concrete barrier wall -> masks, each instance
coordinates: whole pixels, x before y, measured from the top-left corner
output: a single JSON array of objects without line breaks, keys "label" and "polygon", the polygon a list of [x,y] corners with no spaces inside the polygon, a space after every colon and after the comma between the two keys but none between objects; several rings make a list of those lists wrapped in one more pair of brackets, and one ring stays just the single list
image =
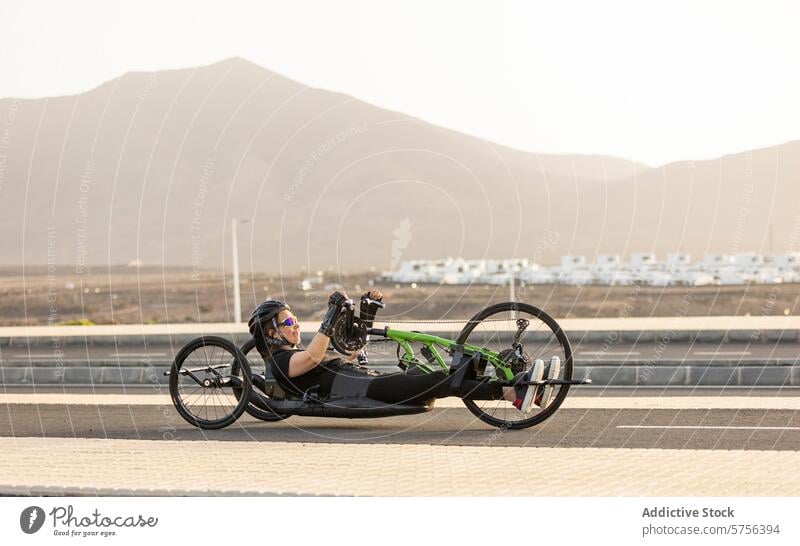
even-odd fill
[{"label": "concrete barrier wall", "polygon": [[[605,360],[575,360],[574,378],[590,378],[595,386],[771,386],[800,386],[800,367],[797,360],[777,359],[766,363],[727,360],[714,362],[662,360],[655,362],[631,360],[622,363]],[[0,383],[10,386],[15,385],[65,386],[118,385],[138,386],[159,384],[167,386],[168,378],[162,374],[170,369],[171,362],[166,360],[150,361],[143,359],[139,361],[118,362],[111,359],[91,362],[69,361],[56,365],[51,361],[33,361],[29,364],[7,365],[0,367]],[[385,360],[372,365],[381,372],[390,373],[398,370],[393,363]],[[264,364],[257,358],[251,361],[254,370],[258,371]]]},{"label": "concrete barrier wall", "polygon": [[[700,361],[660,359],[656,361],[626,360],[623,364],[602,357],[575,360],[574,378],[591,378],[597,386],[800,386],[800,362],[796,359],[771,359],[767,362],[748,360],[730,360]],[[201,334],[218,335],[230,339],[240,346],[250,338],[243,325],[193,325],[189,328],[174,327],[146,328],[137,325],[122,327],[106,327],[100,335],[95,335],[93,327],[77,327],[0,329],[0,357],[5,349],[53,349],[63,346],[170,346],[176,354],[184,344]],[[20,362],[4,362],[0,367],[0,383],[7,385],[138,385],[167,384],[163,372],[170,368],[171,358],[154,360],[71,360],[55,363],[51,359]],[[706,342],[715,343],[738,342],[769,343],[798,342],[800,334],[796,321],[787,323],[742,321],[738,316],[733,329],[631,329],[632,323],[607,323],[614,329],[596,329],[585,321],[572,325],[583,329],[566,330],[573,345],[581,343],[603,343],[609,340],[660,342]],[[514,331],[501,332],[476,333],[469,342],[479,342],[491,336],[494,342],[511,340]],[[436,331],[404,324],[397,326],[405,330],[418,329],[451,339],[457,338],[458,330],[442,326]],[[315,329],[309,328],[301,334],[305,344],[314,336]],[[389,361],[377,367],[381,371],[397,371]],[[775,326],[791,326],[795,328],[781,330]]]}]

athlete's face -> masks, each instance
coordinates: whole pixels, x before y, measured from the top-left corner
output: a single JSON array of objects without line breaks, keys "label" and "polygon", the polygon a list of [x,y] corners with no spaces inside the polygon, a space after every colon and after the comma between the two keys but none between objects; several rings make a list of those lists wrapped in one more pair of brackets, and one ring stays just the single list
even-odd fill
[{"label": "athlete's face", "polygon": [[[300,343],[300,331],[299,324],[296,317],[288,310],[284,309],[279,314],[276,320],[277,321],[280,332],[291,344],[296,345]],[[274,337],[279,337],[276,333]]]}]

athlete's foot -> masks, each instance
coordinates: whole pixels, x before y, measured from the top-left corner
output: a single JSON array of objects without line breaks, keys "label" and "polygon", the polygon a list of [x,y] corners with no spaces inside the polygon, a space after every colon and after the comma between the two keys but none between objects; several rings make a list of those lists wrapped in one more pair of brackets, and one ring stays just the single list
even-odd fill
[{"label": "athlete's foot", "polygon": [[517,386],[517,383],[524,383],[534,381],[541,381],[544,371],[544,361],[537,358],[529,371],[520,373],[515,379],[515,390],[517,397],[513,404],[515,408],[526,414],[530,411],[533,402],[538,389],[538,385],[521,385]]},{"label": "athlete's foot", "polygon": [[[554,390],[552,385],[541,385],[537,387],[533,402],[537,407],[546,408],[549,404],[552,398],[553,390]],[[560,373],[561,362],[559,356],[553,356],[548,364],[545,366],[543,376],[548,380],[557,379]]]}]

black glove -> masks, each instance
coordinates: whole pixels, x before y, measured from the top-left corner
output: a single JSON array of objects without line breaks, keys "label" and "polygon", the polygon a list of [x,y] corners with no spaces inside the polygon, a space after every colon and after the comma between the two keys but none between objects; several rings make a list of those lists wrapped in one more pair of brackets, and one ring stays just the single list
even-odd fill
[{"label": "black glove", "polygon": [[361,319],[366,323],[367,327],[372,327],[373,322],[378,310],[379,309],[385,306],[382,302],[382,298],[376,300],[371,298],[369,291],[361,296],[359,314]]},{"label": "black glove", "polygon": [[334,305],[341,306],[347,299],[345,295],[338,291],[334,291],[329,297],[329,306]]},{"label": "black glove", "polygon": [[340,313],[345,302],[348,301],[346,297],[339,292],[335,292],[329,296],[329,303],[328,310],[319,328],[319,332],[329,337],[333,334],[334,325]]}]

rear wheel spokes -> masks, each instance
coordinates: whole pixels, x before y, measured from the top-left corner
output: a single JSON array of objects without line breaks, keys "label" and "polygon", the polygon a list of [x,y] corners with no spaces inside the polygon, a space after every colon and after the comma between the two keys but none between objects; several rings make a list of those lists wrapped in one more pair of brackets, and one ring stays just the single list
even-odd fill
[{"label": "rear wheel spokes", "polygon": [[[210,381],[213,386],[207,387],[198,384],[190,375],[180,375],[184,380],[179,383],[179,391],[186,401],[186,407],[193,415],[205,420],[219,420],[221,412],[230,412],[238,403],[230,387],[220,386],[220,380],[231,376],[233,363],[235,356],[214,345],[210,349],[207,345],[192,353],[191,361],[199,367],[206,369],[192,373],[202,382]],[[195,396],[191,396],[192,392]]]},{"label": "rear wheel spokes", "polygon": [[[235,345],[223,338],[213,337],[204,337],[192,341],[180,351],[175,360],[170,378],[170,391],[177,409],[187,421],[203,428],[220,428],[234,422],[245,408],[239,397],[235,394],[234,389],[238,388],[240,392],[250,391],[250,367]],[[181,373],[183,369],[192,373]]]}]

